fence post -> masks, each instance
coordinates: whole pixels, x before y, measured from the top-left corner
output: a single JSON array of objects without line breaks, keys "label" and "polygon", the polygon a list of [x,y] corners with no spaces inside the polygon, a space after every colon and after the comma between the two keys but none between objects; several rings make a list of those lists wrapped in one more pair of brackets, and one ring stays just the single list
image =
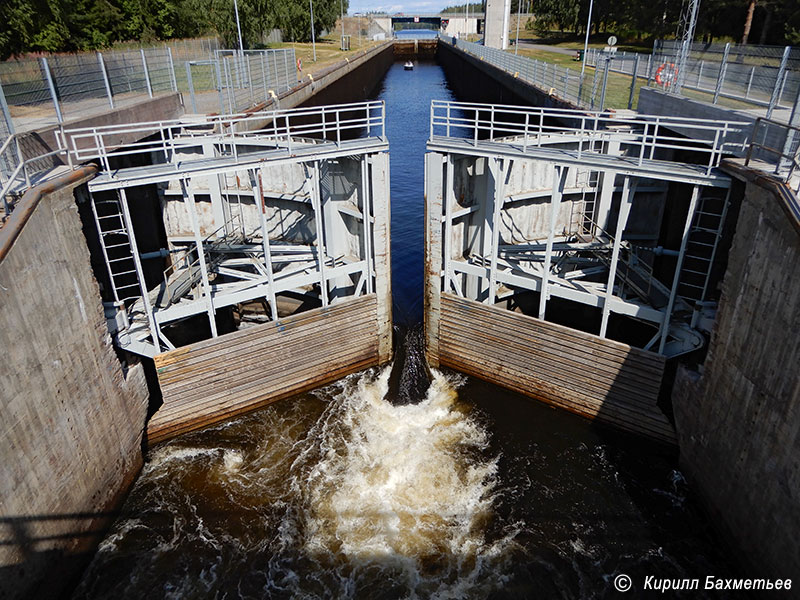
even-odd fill
[{"label": "fence post", "polygon": [[601,111],[605,109],[605,103],[607,87],[608,77],[612,58],[610,56],[606,58],[604,68],[603,79],[600,106]]},{"label": "fence post", "polygon": [[791,151],[794,140],[798,134],[793,128],[800,126],[800,93],[796,98],[789,118],[786,138],[784,144],[782,154],[779,158],[777,168],[778,173],[783,169],[789,168],[791,174],[792,162]]},{"label": "fence post", "polygon": [[152,86],[151,83],[144,49],[140,49],[141,54],[144,73],[146,83],[149,97],[152,98],[153,96]]},{"label": "fence post", "polygon": [[171,80],[172,87],[174,92],[177,92],[178,90],[174,65],[172,51],[171,47],[166,46],[168,58]]},{"label": "fence post", "polygon": [[791,47],[787,45],[784,50],[780,66],[776,78],[775,84],[766,115],[766,118],[771,118],[772,113],[778,101],[782,90],[781,85],[787,65]]},{"label": "fence post", "polygon": [[113,110],[114,107],[113,96],[111,87],[106,68],[104,62],[102,54],[99,52],[97,52],[98,61],[103,77],[107,93],[110,106]]},{"label": "fence post", "polygon": [[1,107],[6,125],[6,128],[9,136],[14,134],[15,132],[12,119],[10,112],[3,90],[1,81],[0,84],[0,109]]},{"label": "fence post", "polygon": [[57,95],[56,90],[52,76],[47,59],[46,57],[40,58],[41,63],[41,67],[44,73],[55,109],[58,123],[63,123],[63,117]]},{"label": "fence post", "polygon": [[191,61],[186,61],[185,66],[187,77],[187,84],[189,89],[192,111],[194,114],[198,114],[195,95],[191,71]]},{"label": "fence post", "polygon": [[215,56],[213,60],[214,70],[216,75],[217,83],[217,87],[220,106],[220,115],[226,114],[224,102],[223,88],[221,72],[220,65],[220,55],[215,52]]},{"label": "fence post", "polygon": [[745,99],[749,99],[749,95],[751,88],[755,69],[755,65],[751,70],[746,90]]},{"label": "fence post", "polygon": [[699,66],[698,76],[697,81],[697,88],[701,90],[701,81],[704,64],[704,60],[701,60]]},{"label": "fence post", "polygon": [[638,53],[634,55],[634,59],[632,75],[632,79],[630,89],[628,104],[628,109],[632,109],[634,97],[635,97],[635,91],[637,80],[639,57]]},{"label": "fence post", "polygon": [[269,99],[268,86],[268,73],[267,68],[265,62],[265,51],[258,51],[261,59],[262,75],[262,79],[264,90],[264,98],[265,102]]},{"label": "fence post", "polygon": [[723,54],[722,62],[721,62],[719,71],[713,100],[713,104],[717,104],[719,96],[721,92],[727,68],[727,64],[730,47],[730,43],[726,43]]}]

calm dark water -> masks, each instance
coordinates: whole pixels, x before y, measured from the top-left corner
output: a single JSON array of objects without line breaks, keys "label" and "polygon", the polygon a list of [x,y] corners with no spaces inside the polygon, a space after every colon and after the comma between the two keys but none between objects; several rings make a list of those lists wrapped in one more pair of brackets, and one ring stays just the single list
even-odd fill
[{"label": "calm dark water", "polygon": [[[74,594],[76,598],[538,598],[649,598],[641,589],[645,575],[674,578],[724,576],[732,571],[676,466],[675,457],[655,446],[596,427],[584,420],[485,383],[453,373],[437,373],[427,395],[416,405],[394,406],[384,400],[390,370],[371,369],[307,395],[277,403],[257,413],[174,440],[152,452],[119,517]],[[377,96],[387,102],[391,164],[393,289],[396,319],[415,324],[422,317],[423,161],[430,98],[453,98],[441,69],[433,63],[418,62],[410,73],[397,63],[387,75]],[[633,590],[623,596],[614,590],[613,579],[622,572],[633,578]],[[669,595],[690,598],[704,597],[700,590]]]},{"label": "calm dark water", "polygon": [[389,70],[375,97],[385,101],[387,116],[387,136],[390,144],[391,231],[391,252],[393,313],[395,322],[407,325],[421,322],[423,317],[424,205],[424,161],[425,147],[429,134],[430,103],[432,99],[455,100],[440,67],[433,61],[414,60],[415,68],[407,72],[399,62]]}]

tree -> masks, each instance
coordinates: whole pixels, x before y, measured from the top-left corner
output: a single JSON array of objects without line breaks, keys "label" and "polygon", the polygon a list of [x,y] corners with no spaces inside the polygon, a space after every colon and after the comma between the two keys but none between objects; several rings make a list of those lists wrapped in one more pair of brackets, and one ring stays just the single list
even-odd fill
[{"label": "tree", "polygon": [[743,29],[743,34],[741,40],[741,44],[747,44],[751,28],[756,4],[756,0],[749,0],[744,24]]}]

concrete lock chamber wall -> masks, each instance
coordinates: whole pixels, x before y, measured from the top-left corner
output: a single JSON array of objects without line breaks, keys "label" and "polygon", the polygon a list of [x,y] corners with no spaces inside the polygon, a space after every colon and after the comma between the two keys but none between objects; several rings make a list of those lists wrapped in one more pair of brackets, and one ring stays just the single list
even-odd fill
[{"label": "concrete lock chamber wall", "polygon": [[[425,308],[427,357],[432,366],[448,366],[679,450],[683,467],[725,536],[759,572],[778,577],[800,562],[788,535],[797,518],[793,510],[797,390],[789,361],[797,359],[792,326],[798,293],[786,265],[796,265],[797,229],[780,207],[787,203],[784,189],[736,163],[722,160],[740,140],[735,124],[564,111],[567,101],[480,60],[450,42],[388,44],[327,74],[328,83],[310,79],[281,95],[282,108],[313,97],[342,105],[202,118],[161,114],[159,123],[65,128],[75,162],[96,161],[101,171],[21,202],[3,229],[4,347],[22,346],[3,365],[11,424],[3,438],[16,457],[2,469],[3,501],[4,561],[11,593],[43,593],[62,585],[42,576],[57,559],[67,575],[82,564],[114,507],[141,465],[141,448],[228,418],[391,359],[389,152],[381,102],[343,104],[368,93],[392,62],[391,55],[437,53],[458,90],[468,73],[475,102],[538,103],[549,108],[433,103],[425,168],[426,219]],[[731,133],[710,144],[696,142],[715,127]],[[143,364],[152,366],[150,395],[159,401],[149,406]],[[751,539],[768,549],[756,556],[744,551]]]}]

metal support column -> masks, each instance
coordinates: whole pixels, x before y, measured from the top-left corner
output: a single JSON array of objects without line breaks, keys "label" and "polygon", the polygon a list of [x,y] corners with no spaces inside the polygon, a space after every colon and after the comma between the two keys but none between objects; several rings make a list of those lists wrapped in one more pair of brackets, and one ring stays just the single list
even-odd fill
[{"label": "metal support column", "polygon": [[616,229],[614,234],[614,238],[611,261],[607,283],[605,298],[603,302],[601,326],[599,336],[605,339],[610,312],[610,304],[613,293],[614,282],[615,282],[622,237],[631,210],[632,200],[636,184],[636,180],[631,184],[629,176],[625,176],[624,180],[622,193]]},{"label": "metal support column", "polygon": [[446,177],[446,183],[443,197],[444,207],[445,230],[443,244],[443,264],[444,278],[443,289],[450,294],[452,281],[450,264],[452,251],[452,204],[454,197],[454,170],[455,166],[452,154],[448,154],[445,159]]},{"label": "metal support column", "polygon": [[[119,188],[120,203],[125,226],[127,230],[129,243],[131,249],[143,304],[148,320],[152,340],[157,353],[161,347],[159,341],[159,327],[156,321],[149,299],[144,273],[133,226],[125,188]],[[114,287],[112,278],[112,287]]]},{"label": "metal support column", "polygon": [[507,175],[511,168],[511,159],[494,160],[495,170],[495,186],[493,198],[492,241],[491,245],[492,253],[490,265],[488,304],[494,306],[496,295],[496,276],[498,256],[499,236],[499,232],[501,220],[501,213],[503,206],[505,196],[504,191],[505,182]]},{"label": "metal support column", "polygon": [[278,317],[271,252],[267,225],[266,210],[266,205],[263,192],[263,187],[260,170],[250,171],[251,181],[253,181],[256,192],[256,198],[259,203],[259,216],[262,239],[262,244],[264,256],[264,263],[267,276],[269,289],[268,294],[268,299],[271,311],[271,317],[273,321],[277,321]]},{"label": "metal support column", "polygon": [[311,200],[315,221],[315,232],[317,240],[317,258],[320,281],[320,288],[322,305],[327,306],[329,302],[326,274],[326,267],[325,263],[327,259],[324,236],[324,228],[322,225],[322,212],[320,202],[319,169],[319,161],[313,161],[312,167]]},{"label": "metal support column", "polygon": [[371,220],[371,210],[369,177],[367,161],[366,157],[361,157],[361,211],[363,216],[364,254],[364,259],[367,264],[366,275],[367,279],[366,286],[367,293],[372,293],[374,290],[374,272],[375,268],[373,256],[373,246]]},{"label": "metal support column", "polygon": [[208,274],[208,270],[203,245],[203,241],[201,237],[195,203],[194,195],[187,183],[186,179],[181,179],[181,187],[186,205],[191,219],[196,248],[200,265],[203,293],[206,299],[207,311],[212,337],[218,337],[215,319],[215,311],[212,300]]},{"label": "metal support column", "polygon": [[550,220],[540,290],[538,317],[544,320],[548,293],[548,279],[552,258],[552,251],[554,240],[556,223],[568,172],[568,166],[554,166],[553,171],[553,186],[551,196],[551,201]]},{"label": "metal support column", "polygon": [[664,350],[667,340],[671,315],[674,305],[678,287],[683,262],[691,228],[699,196],[700,190],[699,186],[695,185],[693,189],[683,233],[668,303],[666,309],[660,332],[661,337],[658,352],[662,355]]}]

